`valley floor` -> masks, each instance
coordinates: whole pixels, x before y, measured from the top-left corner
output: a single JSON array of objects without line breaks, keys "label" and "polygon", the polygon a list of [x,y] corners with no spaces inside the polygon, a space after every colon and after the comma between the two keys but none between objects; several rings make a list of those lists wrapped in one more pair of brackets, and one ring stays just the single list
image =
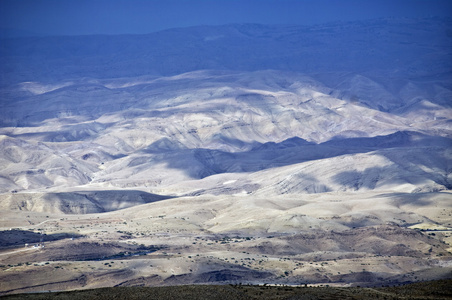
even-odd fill
[{"label": "valley floor", "polygon": [[180,197],[99,214],[74,215],[27,211],[1,211],[0,254],[0,293],[4,295],[39,291],[88,289],[118,286],[166,286],[196,284],[271,284],[294,285],[365,286],[371,287],[452,278],[452,269],[450,211],[450,192],[440,192],[421,195],[405,194],[382,195],[374,193],[309,195],[273,198],[249,196],[216,196]]}]

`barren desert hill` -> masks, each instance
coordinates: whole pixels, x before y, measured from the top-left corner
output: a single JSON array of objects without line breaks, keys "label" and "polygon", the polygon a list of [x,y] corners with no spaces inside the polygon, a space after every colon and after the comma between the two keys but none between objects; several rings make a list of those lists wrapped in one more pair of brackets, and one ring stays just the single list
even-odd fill
[{"label": "barren desert hill", "polygon": [[14,234],[14,242],[0,246],[0,293],[99,288],[109,286],[252,283],[364,285],[369,286],[450,278],[452,239],[452,146],[451,24],[449,19],[382,19],[305,27],[291,26],[243,25],[207,26],[169,30],[146,35],[25,38],[3,40],[0,47],[0,239],[7,240]]},{"label": "barren desert hill", "polygon": [[[349,154],[368,153],[386,148],[396,156],[397,148],[404,154],[406,148],[431,151],[431,159],[422,163],[444,166],[441,185],[448,186],[448,163],[437,162],[449,158],[450,138],[448,115],[451,110],[448,106],[434,105],[429,109],[429,115],[424,115],[425,111],[409,108],[402,114],[381,111],[368,106],[363,102],[334,98],[335,90],[305,75],[278,71],[263,71],[248,73],[199,71],[142,82],[137,78],[132,78],[126,87],[114,87],[113,79],[98,88],[99,84],[74,84],[27,97],[23,100],[11,101],[4,106],[5,121],[23,126],[6,126],[2,128],[2,191],[81,185],[106,182],[118,187],[163,186],[190,179],[198,179],[221,173],[255,172],[260,170]],[[408,164],[401,161],[410,157],[395,159],[394,164]],[[375,102],[384,92],[371,95]],[[277,83],[284,80],[287,84],[286,89]]]}]

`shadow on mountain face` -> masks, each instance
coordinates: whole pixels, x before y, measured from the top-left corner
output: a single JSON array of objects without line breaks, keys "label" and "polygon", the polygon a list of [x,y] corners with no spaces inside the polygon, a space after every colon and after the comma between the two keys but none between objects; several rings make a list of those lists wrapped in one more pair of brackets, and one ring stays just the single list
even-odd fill
[{"label": "shadow on mountain face", "polygon": [[70,233],[47,234],[25,230],[15,229],[0,231],[0,248],[6,248],[14,246],[22,246],[25,244],[37,244],[37,243],[53,241],[69,238],[82,237],[82,235]]},{"label": "shadow on mountain face", "polygon": [[301,173],[297,173],[299,174],[294,174],[279,182],[278,185],[279,193],[282,194],[299,193],[299,192],[311,194],[318,193],[323,193],[330,192],[333,190],[323,183],[323,181],[316,177],[311,174]]},{"label": "shadow on mountain face", "polygon": [[[425,151],[416,151],[416,149],[409,149],[406,151],[404,156],[393,152],[387,152],[383,155],[400,168],[403,169],[412,174],[411,178],[415,181],[415,178],[428,178],[438,184],[444,186],[447,190],[452,190],[452,182],[449,175],[452,171],[452,155],[448,149],[452,149],[452,145],[443,148],[426,146]],[[409,160],[403,156],[409,157]]]},{"label": "shadow on mountain face", "polygon": [[198,283],[210,283],[214,282],[219,283],[231,283],[254,280],[263,280],[267,278],[271,278],[273,274],[269,272],[253,270],[248,268],[242,267],[235,267],[235,269],[222,269],[214,271],[206,272],[198,274],[191,274],[173,275],[164,280],[166,284],[175,285],[185,284],[191,282]]},{"label": "shadow on mountain face", "polygon": [[[352,171],[347,171],[339,173],[333,176],[333,180],[338,184],[348,189],[357,190],[362,188],[371,189],[375,189],[377,185],[383,178],[384,174],[390,173],[391,167],[371,167],[373,168],[368,168],[361,172],[356,170]],[[420,183],[419,181],[415,183]]]},{"label": "shadow on mountain face", "polygon": [[[396,201],[399,206],[407,205],[419,207],[425,207],[433,204],[434,198],[438,197],[439,193],[423,192],[425,193],[391,193],[378,195],[379,198],[384,197]],[[448,201],[448,194],[444,194],[445,201]]]},{"label": "shadow on mountain face", "polygon": [[[148,193],[146,192],[134,190],[105,190],[101,191],[81,191],[73,192],[47,193],[44,197],[47,204],[55,207],[64,213],[98,213],[117,210],[126,208],[142,204],[151,203],[171,198],[173,197]],[[78,205],[74,205],[75,202]]]},{"label": "shadow on mountain face", "polygon": [[[104,130],[114,123],[107,123],[103,124],[96,122],[90,122],[92,123],[78,124],[71,124],[62,126],[52,131],[29,132],[25,133],[13,134],[8,134],[8,136],[16,138],[34,139],[41,140],[47,142],[63,142],[80,141],[84,141],[98,137]],[[59,119],[60,123],[63,119]],[[42,122],[43,120],[39,121]]]},{"label": "shadow on mountain face", "polygon": [[[415,176],[408,178],[399,178],[400,174],[397,172],[398,166],[389,166],[387,167],[374,167],[368,168],[362,171],[352,170],[354,171],[347,171],[339,173],[333,176],[333,181],[347,189],[355,190],[359,190],[363,188],[371,190],[376,188],[378,184],[386,183],[386,184],[390,182],[395,183],[400,180],[401,185],[407,181],[412,184],[416,185],[421,184],[426,179],[423,177]],[[387,178],[387,174],[393,174],[392,177]]]},{"label": "shadow on mountain face", "polygon": [[[411,168],[419,177],[426,176],[433,176],[417,166],[418,162],[413,163],[412,158],[402,155],[416,148],[431,152],[428,159],[420,159],[426,155],[422,150],[416,152],[421,164],[429,168],[434,167],[439,167],[450,159],[446,153],[441,153],[440,149],[447,149],[452,147],[452,140],[447,138],[430,136],[414,132],[398,132],[389,135],[364,138],[352,138],[332,140],[321,144],[314,144],[296,137],[284,141],[280,143],[250,144],[248,151],[232,153],[218,150],[204,149],[180,149],[179,147],[167,146],[159,148],[160,153],[156,153],[157,149],[153,148],[155,162],[166,162],[168,167],[183,170],[192,178],[199,179],[215,174],[228,173],[254,172],[275,167],[286,166],[303,162],[335,157],[347,154],[367,153],[378,150],[391,149],[399,149],[403,152],[393,151],[384,152],[384,156],[391,160],[396,164]],[[362,178],[360,185],[370,188],[374,188],[380,176],[389,170],[382,168],[372,168],[363,172],[347,172],[337,175],[336,180],[341,183],[345,178],[344,185],[354,188],[356,184],[356,179]],[[433,180],[439,184],[449,186],[449,184],[442,173],[448,172],[443,166],[444,171]],[[167,138],[165,144],[170,142]]]},{"label": "shadow on mountain face", "polygon": [[452,147],[452,139],[435,136],[431,136],[416,132],[410,131],[397,131],[397,132],[384,136],[348,138],[334,138],[322,144],[336,147],[347,148],[369,148],[374,150],[387,148],[410,147],[430,147],[434,146],[439,147]]},{"label": "shadow on mountain face", "polygon": [[[383,167],[373,167],[367,168],[362,171],[355,170],[342,172],[335,175],[333,179],[336,183],[349,189],[358,190],[362,188],[371,189],[375,189],[379,185],[394,184],[401,183],[399,184],[409,183],[420,187],[414,191],[418,192],[425,191],[434,192],[446,189],[451,191],[452,187],[452,183],[448,177],[451,168],[446,166],[452,161],[452,157],[448,156],[446,152],[436,149],[427,148],[423,151],[411,151],[411,149],[403,149],[404,153],[391,151],[387,151],[380,153],[393,162],[393,164]],[[428,151],[428,159],[424,159]]]},{"label": "shadow on mountain face", "polygon": [[333,190],[329,187],[326,185],[322,183],[322,180],[311,175],[305,174],[299,174],[298,178],[299,180],[298,181],[303,183],[305,192],[308,193],[323,193],[332,192]]}]

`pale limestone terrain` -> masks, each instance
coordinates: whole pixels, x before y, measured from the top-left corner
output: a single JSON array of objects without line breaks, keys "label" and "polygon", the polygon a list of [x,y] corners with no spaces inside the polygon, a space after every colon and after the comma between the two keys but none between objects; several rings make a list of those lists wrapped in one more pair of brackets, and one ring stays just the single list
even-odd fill
[{"label": "pale limestone terrain", "polygon": [[[160,75],[134,74],[126,67],[121,74],[115,67],[135,63],[118,58],[109,73],[98,74],[75,58],[67,58],[69,71],[77,60],[81,67],[68,78],[60,78],[59,60],[49,58],[49,79],[34,62],[27,68],[17,62],[17,70],[1,85],[0,171],[0,293],[98,288],[107,286],[166,285],[200,283],[313,284],[377,286],[452,277],[452,88],[445,58],[451,56],[442,43],[433,40],[428,48],[417,40],[408,56],[427,50],[425,64],[396,61],[394,69],[369,62],[368,69],[351,71],[332,63],[332,70],[299,70],[303,64],[282,68],[279,61],[257,70],[251,62],[269,57],[257,52],[241,70],[222,61],[212,61],[211,69],[194,67],[186,72],[162,69]],[[247,40],[254,48],[261,38],[274,40],[273,50],[280,51],[278,39],[299,39],[298,30],[246,27],[224,29],[232,44]],[[395,43],[385,26],[396,26],[390,21],[389,25],[373,24],[344,27],[358,32],[367,26],[393,41],[373,48],[377,52],[390,46],[401,52],[406,42]],[[344,28],[332,26],[315,28],[321,41],[330,35],[340,35]],[[416,40],[428,27],[417,27],[408,22],[401,26]],[[192,35],[204,35],[206,28],[197,28]],[[346,48],[338,38],[338,56]],[[331,56],[320,52],[318,64]],[[304,54],[315,53],[314,42]],[[45,40],[34,41],[47,50]],[[87,48],[98,42],[88,41]],[[33,78],[24,82],[16,78]]]}]

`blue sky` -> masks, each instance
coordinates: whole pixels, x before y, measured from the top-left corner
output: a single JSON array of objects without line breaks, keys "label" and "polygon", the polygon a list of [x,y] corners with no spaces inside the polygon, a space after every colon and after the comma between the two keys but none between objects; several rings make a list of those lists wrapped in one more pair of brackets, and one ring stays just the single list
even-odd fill
[{"label": "blue sky", "polygon": [[147,33],[169,28],[203,25],[216,25],[232,23],[291,24],[307,25],[342,20],[355,20],[384,17],[405,17],[452,16],[452,0],[0,0],[0,28],[6,28],[31,32],[43,35],[123,34],[128,33],[138,34]]}]

